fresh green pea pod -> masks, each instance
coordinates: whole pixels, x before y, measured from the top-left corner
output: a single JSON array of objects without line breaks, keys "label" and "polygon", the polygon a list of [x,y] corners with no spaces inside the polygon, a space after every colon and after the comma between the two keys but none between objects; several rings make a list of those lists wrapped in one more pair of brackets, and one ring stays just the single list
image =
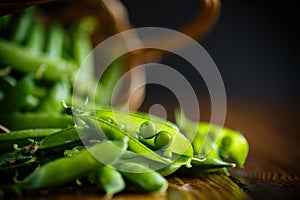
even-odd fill
[{"label": "fresh green pea pod", "polygon": [[30,33],[26,46],[27,47],[28,47],[31,52],[32,53],[38,56],[43,50],[44,49],[45,39],[45,28],[43,22],[39,20],[36,20],[33,24]]},{"label": "fresh green pea pod", "polygon": [[[127,149],[127,143],[126,139],[121,141],[117,141],[117,144],[112,141],[104,141],[89,148],[70,158],[64,157],[57,159],[51,162],[47,163],[33,172],[24,179],[21,183],[17,184],[19,188],[28,189],[41,189],[56,186],[62,185],[79,178],[86,176],[100,166],[101,162],[107,164],[113,164],[118,161],[118,160]],[[109,154],[105,153],[109,151]]]},{"label": "fresh green pea pod", "polygon": [[62,57],[63,52],[63,48],[65,33],[63,27],[59,23],[55,23],[51,25],[49,29],[49,37],[48,42],[46,47],[46,51],[51,59],[58,59]]},{"label": "fresh green pea pod", "polygon": [[66,80],[61,80],[57,82],[56,82],[50,90],[48,94],[41,103],[37,109],[36,112],[55,113],[60,113],[63,109],[63,107],[61,105],[61,101],[64,100],[68,101],[71,97],[71,88],[70,83]]},{"label": "fresh green pea pod", "polygon": [[119,58],[120,59],[117,59],[110,65],[108,67],[101,77],[100,81],[99,79],[99,84],[96,91],[96,102],[101,105],[109,105],[111,102],[113,92],[115,85],[120,78],[123,73],[124,73],[125,67],[125,62],[123,59]]},{"label": "fresh green pea pod", "polygon": [[0,134],[0,144],[1,142],[0,149],[0,153],[13,150],[13,145],[16,144],[19,146],[25,146],[30,144],[30,140],[29,142],[28,139],[32,139],[33,140],[38,141],[46,137],[47,136],[52,134],[60,130],[61,129],[46,128],[48,129],[30,129],[14,131],[8,133],[2,134]]},{"label": "fresh green pea pod", "polygon": [[71,127],[69,128],[63,129],[48,136],[42,139],[39,143],[40,147],[39,148],[40,150],[55,151],[60,151],[69,147],[72,147],[83,144],[82,143],[81,138],[77,131],[77,128],[75,127]]},{"label": "fresh green pea pod", "polygon": [[189,167],[192,158],[182,155],[181,156],[177,155],[173,155],[174,157],[173,161],[171,163],[167,164],[159,162],[157,162],[151,159],[144,157],[140,156],[140,155],[129,150],[127,150],[121,158],[120,163],[123,162],[132,162],[144,165],[149,167],[157,171],[162,175],[165,176],[167,176],[173,173],[180,168],[180,167],[185,166]]},{"label": "fresh green pea pod", "polygon": [[93,172],[93,178],[95,182],[106,194],[107,195],[112,195],[120,192],[125,189],[126,185],[124,180],[120,172],[117,171],[117,170],[110,166],[104,165],[100,166]]},{"label": "fresh green pea pod", "polygon": [[30,31],[31,26],[34,14],[35,14],[35,8],[33,7],[31,7],[26,9],[18,16],[18,20],[16,26],[15,24],[16,29],[13,31],[11,32],[13,33],[11,37],[12,41],[13,41],[20,44],[24,42],[26,39]]},{"label": "fresh green pea pod", "polygon": [[125,178],[133,185],[137,187],[140,191],[145,192],[164,192],[166,191],[168,187],[168,183],[166,179],[161,175],[159,173],[148,168],[143,165],[137,163],[127,162],[126,163],[122,163],[119,168],[120,171]]},{"label": "fresh green pea pod", "polygon": [[160,156],[150,149],[143,144],[135,137],[121,129],[117,126],[99,117],[99,118],[92,116],[84,114],[79,114],[78,117],[88,124],[90,128],[105,134],[106,137],[112,140],[121,139],[125,137],[128,137],[129,139],[128,143],[128,147],[131,151],[135,152],[152,160],[166,164],[170,164],[170,160],[162,157]]},{"label": "fresh green pea pod", "polygon": [[221,157],[225,159],[232,159],[236,161],[238,165],[242,167],[244,164],[248,155],[249,147],[248,143],[245,137],[240,133],[236,131],[227,128],[223,128],[222,137],[222,138],[219,143],[220,146],[219,151]]},{"label": "fresh green pea pod", "polygon": [[52,113],[54,114],[44,113],[38,113],[29,112],[25,113],[20,113],[6,114],[8,115],[1,113],[0,116],[0,120],[1,124],[7,127],[11,130],[33,129],[36,128],[65,128],[74,125],[74,121],[72,117],[68,115],[64,114]]},{"label": "fresh green pea pod", "polygon": [[7,41],[0,38],[0,64],[7,65],[11,66],[14,70],[24,73],[35,73],[41,78],[48,80],[66,79],[73,80],[78,67],[73,61],[66,60],[61,58],[59,59],[54,59],[50,58],[48,54],[42,54],[38,56],[35,54],[29,51],[27,47],[21,46],[10,41]]},{"label": "fresh green pea pod", "polygon": [[[180,119],[179,113],[175,113],[176,119],[180,127],[191,141],[196,157],[200,157],[202,158],[207,156],[215,158],[220,160],[220,156],[225,159],[233,159],[241,168],[244,164],[249,150],[249,146],[247,141],[245,137],[240,133],[236,131],[230,129],[206,122],[202,122],[198,123],[193,122],[188,119],[183,115],[183,122],[178,120]],[[195,133],[196,128],[196,135]]]},{"label": "fresh green pea pod", "polygon": [[[73,49],[73,54],[75,61],[76,61],[78,66],[80,66],[80,73],[77,74],[76,79],[76,94],[85,95],[89,95],[87,92],[87,88],[92,88],[95,83],[94,82],[94,75],[95,67],[93,53],[92,48],[93,50],[93,45],[91,39],[91,33],[86,28],[82,26],[82,23],[87,22],[89,22],[84,19],[78,23],[78,27],[77,27],[72,30],[73,46],[72,51]],[[94,24],[87,24],[93,29]]]},{"label": "fresh green pea pod", "polygon": [[112,110],[101,109],[97,109],[94,114],[98,117],[102,117],[104,116],[112,118],[117,124],[122,124],[125,126],[126,132],[133,136],[133,137],[137,137],[141,125],[146,121],[152,120],[150,121],[155,124],[157,131],[166,131],[170,133],[172,138],[172,142],[165,150],[179,155],[185,155],[191,157],[193,156],[193,150],[191,144],[184,135],[180,133],[178,127],[168,121],[161,119],[158,117],[146,116],[148,115],[140,113],[138,114],[121,112]]}]

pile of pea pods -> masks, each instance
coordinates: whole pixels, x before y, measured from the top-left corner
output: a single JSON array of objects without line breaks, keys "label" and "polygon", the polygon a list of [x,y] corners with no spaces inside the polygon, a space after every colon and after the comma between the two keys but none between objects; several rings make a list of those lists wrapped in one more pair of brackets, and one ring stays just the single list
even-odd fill
[{"label": "pile of pea pods", "polygon": [[[100,109],[90,109],[88,105],[83,106],[74,104],[70,107],[72,85],[80,64],[92,48],[90,38],[91,30],[86,28],[85,24],[94,24],[93,19],[85,19],[66,29],[59,23],[44,24],[37,16],[37,8],[33,7],[19,13],[0,17],[0,197],[15,194],[19,195],[32,190],[42,190],[75,184],[83,187],[87,185],[94,185],[99,188],[99,192],[108,195],[113,195],[129,188],[139,192],[165,192],[168,188],[168,182],[166,177],[171,175],[194,176],[204,173],[224,173],[229,175],[228,168],[238,166],[242,167],[247,157],[249,147],[247,141],[243,135],[236,131],[205,122],[191,122],[183,113],[175,112],[176,124],[161,118],[145,113],[129,113],[121,112],[115,109],[103,109],[104,105],[110,101],[109,97],[116,78],[120,77],[122,61],[115,61],[100,84],[99,98],[95,98]],[[90,95],[83,88],[81,96],[87,97]]]},{"label": "pile of pea pods", "polygon": [[[74,183],[88,182],[97,185],[101,191],[108,195],[112,195],[125,190],[128,186],[133,187],[140,192],[165,192],[169,186],[166,177],[172,174],[194,176],[198,174],[217,171],[226,173],[227,167],[234,167],[235,163],[225,162],[226,159],[234,160],[239,166],[243,166],[248,152],[248,144],[246,140],[239,132],[202,122],[197,124],[196,135],[192,140],[188,130],[191,122],[186,118],[181,130],[174,124],[161,118],[143,113],[127,113],[114,110],[105,109],[89,110],[73,109],[67,106],[66,110],[73,118],[76,125],[58,129],[47,128],[18,130],[0,134],[1,151],[0,162],[0,169],[1,177],[11,178],[8,182],[13,185],[6,187],[21,190],[44,189]],[[214,141],[205,136],[218,132],[218,139]],[[206,151],[205,156],[201,156],[201,151]],[[55,179],[51,178],[55,175]]]},{"label": "pile of pea pods", "polygon": [[[110,64],[99,81],[96,81],[93,77],[97,67],[92,56],[88,57],[92,50],[95,43],[91,38],[93,38],[99,28],[99,24],[96,18],[91,16],[85,16],[66,24],[53,19],[46,15],[46,10],[35,6],[26,9],[18,13],[11,14],[0,17],[0,118],[1,124],[12,129],[20,129],[27,128],[31,123],[31,127],[41,127],[45,124],[44,128],[54,128],[66,125],[73,121],[71,117],[64,114],[60,101],[64,100],[67,102],[79,102],[78,105],[81,105],[81,97],[88,97],[95,100],[95,104],[100,105],[107,105],[110,99],[113,88],[115,84],[125,69],[125,63],[121,57]],[[79,86],[76,88],[77,96],[72,94],[75,78]],[[85,73],[79,73],[82,62],[84,63]],[[86,90],[86,88],[93,88],[97,86],[96,92]],[[84,84],[84,88],[79,87]]]}]

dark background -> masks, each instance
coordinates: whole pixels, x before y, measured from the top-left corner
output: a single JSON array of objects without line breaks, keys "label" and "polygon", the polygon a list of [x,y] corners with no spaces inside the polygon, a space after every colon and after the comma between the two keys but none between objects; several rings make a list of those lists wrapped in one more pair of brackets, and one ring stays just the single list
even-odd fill
[{"label": "dark background", "polygon": [[[277,101],[286,101],[293,100],[299,96],[300,87],[299,70],[300,59],[299,54],[299,25],[298,8],[295,1],[249,0],[223,0],[219,19],[217,23],[207,36],[198,41],[206,49],[216,64],[223,78],[228,98],[245,98],[254,101],[262,101],[266,102]],[[199,8],[199,3],[195,0],[191,1],[181,0],[165,0],[161,1],[155,0],[122,0],[128,10],[131,21],[135,27],[154,26],[170,28],[178,30],[182,24],[185,24],[194,17]],[[174,55],[165,57],[161,62],[175,68],[182,72],[195,88],[199,96],[207,93],[205,85],[201,80],[201,76],[196,76],[191,66],[181,59]],[[161,93],[162,88],[158,86],[147,86],[148,93]]]}]

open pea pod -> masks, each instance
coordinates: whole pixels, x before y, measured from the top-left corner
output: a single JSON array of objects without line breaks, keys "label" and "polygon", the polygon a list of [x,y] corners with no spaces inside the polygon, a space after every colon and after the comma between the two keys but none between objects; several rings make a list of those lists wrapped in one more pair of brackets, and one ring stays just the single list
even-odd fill
[{"label": "open pea pod", "polygon": [[[149,159],[166,164],[172,163],[170,162],[172,161],[168,159],[161,156],[157,154],[139,141],[138,139],[127,132],[121,129],[115,124],[108,122],[108,121],[101,118],[88,115],[84,114],[81,114],[77,116],[82,120],[92,129],[99,132],[99,134],[100,134],[104,133],[105,137],[106,137],[111,140],[124,139],[122,138],[128,137],[128,148],[132,151],[148,158]],[[102,135],[99,136],[102,137]]]},{"label": "open pea pod", "polygon": [[[98,118],[107,119],[112,119],[115,124],[112,126],[117,126],[118,130],[114,134],[120,133],[121,135],[125,134],[125,135],[130,137],[132,144],[129,141],[129,147],[132,151],[139,152],[143,149],[144,150],[146,146],[139,141],[139,133],[141,125],[145,122],[150,122],[154,124],[156,128],[156,132],[166,131],[171,135],[172,139],[171,143],[163,149],[159,149],[157,152],[162,150],[171,154],[169,157],[173,158],[172,154],[183,155],[191,158],[193,155],[193,150],[190,142],[184,135],[180,133],[178,128],[172,123],[162,119],[158,117],[153,117],[149,115],[144,114],[140,114],[128,113],[104,109],[98,109],[94,112],[88,114],[94,115]],[[147,148],[147,152],[154,152]]]},{"label": "open pea pod", "polygon": [[170,133],[172,137],[172,143],[164,150],[180,155],[184,155],[189,157],[193,157],[193,150],[189,141],[184,135],[180,133],[178,127],[172,123],[156,116],[149,115],[141,112],[137,114],[131,113],[130,114],[122,112],[102,109],[100,110],[96,110],[96,117],[108,117],[114,120],[118,124],[122,124],[127,132],[136,137],[139,133],[140,126],[145,122],[150,121],[155,124],[157,132],[166,131]]}]

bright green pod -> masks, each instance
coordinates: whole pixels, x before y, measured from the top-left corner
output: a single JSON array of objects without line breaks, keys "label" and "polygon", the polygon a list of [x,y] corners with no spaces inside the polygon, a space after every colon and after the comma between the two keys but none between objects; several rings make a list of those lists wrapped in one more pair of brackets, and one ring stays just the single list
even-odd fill
[{"label": "bright green pod", "polygon": [[101,165],[95,170],[94,174],[94,178],[95,182],[106,194],[107,195],[112,195],[120,192],[125,189],[126,185],[124,180],[120,172],[117,171],[117,170],[110,166],[105,165]]},{"label": "bright green pod", "polygon": [[164,192],[167,190],[168,186],[168,182],[162,175],[157,172],[150,169],[141,164],[130,162],[125,162],[120,165],[119,169],[122,174],[126,179],[127,180],[138,189],[143,192]]},{"label": "bright green pod", "polygon": [[[50,187],[59,186],[70,182],[82,177],[86,176],[98,168],[102,164],[115,164],[127,149],[127,140],[115,141],[108,141],[106,140],[91,147],[70,158],[68,157],[63,157],[55,160],[51,162],[47,163],[30,174],[20,183],[17,185],[21,188],[28,189],[42,189]],[[109,154],[105,153],[109,151]]]},{"label": "bright green pod", "polygon": [[198,123],[192,121],[183,116],[184,121],[180,123],[179,119],[180,119],[179,113],[176,113],[176,117],[181,129],[184,132],[191,142],[193,146],[195,157],[203,158],[207,157],[218,159],[222,158],[225,159],[232,159],[241,167],[243,166],[246,160],[248,154],[249,148],[248,142],[244,136],[240,132],[224,127],[219,126],[211,123],[202,121]]},{"label": "bright green pod", "polygon": [[74,125],[74,121],[72,117],[68,115],[64,114],[56,113],[34,113],[32,112],[22,113],[16,112],[18,113],[14,113],[5,115],[1,113],[0,116],[0,123],[11,130],[33,129],[38,128],[65,128]]},{"label": "bright green pod", "polygon": [[29,145],[31,142],[27,139],[33,139],[31,140],[39,141],[47,136],[52,134],[60,130],[60,129],[47,128],[45,129],[29,129],[13,131],[8,133],[4,133],[0,134],[0,141],[1,145],[0,146],[0,153],[8,151],[13,150],[13,145],[16,144],[20,147],[23,146]]},{"label": "bright green pod", "polygon": [[69,147],[73,147],[82,144],[81,139],[81,138],[78,133],[76,127],[72,127],[64,129],[63,129],[48,136],[42,139],[39,143],[40,147],[38,148],[41,150],[45,150],[50,151],[48,150],[55,151],[59,151],[63,149],[65,149]]},{"label": "bright green pod", "polygon": [[193,150],[190,142],[184,135],[180,133],[177,126],[170,122],[155,116],[148,115],[144,113],[140,113],[136,114],[132,113],[127,113],[113,110],[101,109],[97,109],[94,114],[95,116],[100,117],[106,116],[111,118],[118,124],[123,124],[126,128],[126,133],[127,133],[134,137],[138,137],[138,133],[140,128],[140,125],[146,121],[151,121],[156,127],[157,132],[162,131],[166,131],[170,133],[172,137],[172,141],[170,145],[165,150],[175,154],[188,156],[189,157],[193,157]]},{"label": "bright green pod", "polygon": [[119,139],[128,138],[128,148],[132,151],[151,160],[162,163],[167,164],[171,162],[170,160],[162,157],[140,142],[137,138],[125,131],[119,128],[120,127],[103,119],[100,117],[96,117],[84,114],[80,114],[76,116],[84,121],[89,127],[90,128],[96,131],[100,134],[102,133],[104,135],[101,137],[106,137],[111,140],[115,140]]}]

